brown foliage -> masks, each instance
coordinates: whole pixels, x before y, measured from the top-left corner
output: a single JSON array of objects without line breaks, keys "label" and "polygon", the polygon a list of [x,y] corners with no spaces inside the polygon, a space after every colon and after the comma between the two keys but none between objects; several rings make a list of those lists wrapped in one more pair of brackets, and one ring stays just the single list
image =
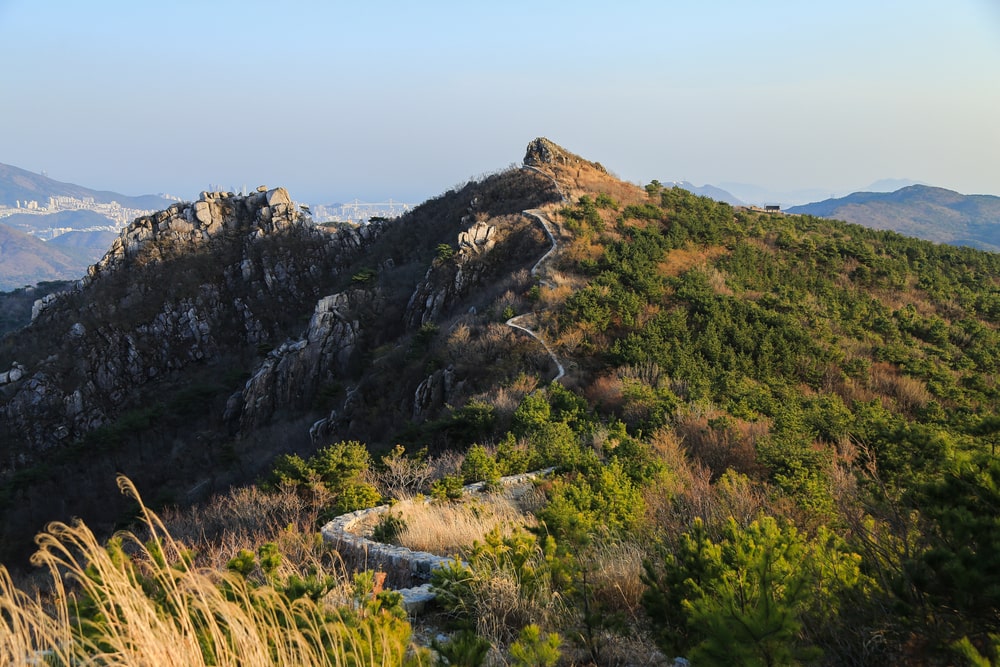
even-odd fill
[{"label": "brown foliage", "polygon": [[911,414],[916,410],[923,407],[933,398],[923,381],[917,378],[902,375],[897,367],[885,362],[873,363],[869,373],[870,387],[877,392],[894,398],[900,410],[905,413]]},{"label": "brown foliage", "polygon": [[660,429],[652,434],[650,442],[654,452],[666,465],[667,471],[644,489],[644,498],[649,522],[658,528],[661,535],[669,540],[688,529],[695,518],[700,518],[711,531],[721,530],[730,516],[745,526],[770,504],[766,486],[730,469],[713,481],[712,472],[704,464],[690,458],[676,432],[669,429]]},{"label": "brown foliage", "polygon": [[216,496],[207,502],[184,510],[168,509],[162,513],[162,520],[176,539],[192,547],[197,554],[197,562],[208,567],[222,567],[243,548],[254,551],[264,543],[274,541],[291,527],[295,533],[312,534],[316,527],[322,504],[322,499],[304,497],[291,488],[281,489],[273,493],[266,493],[255,486],[232,489],[226,494]]},{"label": "brown foliage", "polygon": [[756,441],[769,433],[769,427],[766,423],[750,422],[740,419],[707,415],[685,415],[678,418],[675,428],[689,454],[712,470],[713,479],[730,469],[755,477],[760,475],[762,470],[756,459]]},{"label": "brown foliage", "polygon": [[678,276],[693,268],[701,266],[708,266],[711,262],[728,253],[727,248],[720,246],[698,247],[688,245],[683,248],[677,248],[668,252],[659,266],[660,274],[666,277]]}]

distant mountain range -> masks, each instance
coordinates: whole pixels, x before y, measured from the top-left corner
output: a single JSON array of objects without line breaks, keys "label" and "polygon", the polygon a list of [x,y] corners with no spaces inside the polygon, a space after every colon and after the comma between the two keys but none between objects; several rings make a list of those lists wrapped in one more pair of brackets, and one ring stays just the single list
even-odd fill
[{"label": "distant mountain range", "polygon": [[79,279],[86,271],[87,267],[102,258],[120,229],[138,215],[170,206],[171,200],[157,195],[129,196],[109,191],[100,191],[73,184],[56,181],[45,176],[9,165],[0,164],[0,290],[5,291],[44,281]]},{"label": "distant mountain range", "polygon": [[701,186],[697,186],[687,181],[671,182],[669,185],[687,190],[693,194],[706,197],[735,206],[742,205],[746,203],[731,193],[721,188],[708,184]]},{"label": "distant mountain range", "polygon": [[[830,189],[816,188],[810,188],[791,190],[776,190],[752,184],[729,182],[721,182],[719,190],[728,194],[742,204],[756,205],[760,206],[769,205],[779,205],[785,208],[798,205],[802,205],[827,199],[835,196]],[[910,185],[925,184],[909,179],[881,179],[860,190],[868,192],[891,192]],[[718,197],[712,197],[720,201],[729,201]],[[713,186],[704,186],[708,188]]]},{"label": "distant mountain range", "polygon": [[906,235],[941,243],[970,246],[995,252],[1000,250],[1000,197],[989,195],[965,195],[946,189],[921,185],[911,185],[889,193],[871,192],[859,192],[840,198],[829,199],[815,203],[789,208],[786,212],[842,220],[877,229],[891,230]]},{"label": "distant mountain range", "polygon": [[0,223],[0,291],[7,291],[43,281],[80,278],[85,272],[87,264],[72,257],[57,246],[50,244],[4,224]]},{"label": "distant mountain range", "polygon": [[118,202],[122,207],[150,210],[157,210],[169,204],[169,200],[158,195],[129,196],[114,192],[93,190],[82,186],[62,182],[13,166],[0,163],[0,205],[11,207],[15,207],[17,202],[37,201],[43,207],[50,197],[70,197],[83,200],[91,197],[95,203],[105,203]]}]

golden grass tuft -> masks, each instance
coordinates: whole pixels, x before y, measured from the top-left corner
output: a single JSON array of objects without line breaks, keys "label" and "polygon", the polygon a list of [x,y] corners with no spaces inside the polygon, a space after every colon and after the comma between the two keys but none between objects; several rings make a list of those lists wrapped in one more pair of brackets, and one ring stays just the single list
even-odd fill
[{"label": "golden grass tuft", "polygon": [[[385,633],[378,624],[327,622],[319,605],[304,597],[293,602],[270,586],[253,587],[242,576],[185,565],[185,548],[171,536],[160,519],[145,507],[129,479],[118,478],[121,490],[139,501],[145,542],[131,532],[120,533],[106,549],[85,524],[52,523],[35,539],[40,548],[31,561],[48,572],[51,586],[47,593],[26,594],[15,587],[7,571],[0,565],[0,665],[44,664],[161,665],[347,665],[360,658],[351,646],[374,645],[375,664],[396,664],[410,633]],[[78,620],[73,610],[76,603],[85,603],[91,610]]]},{"label": "golden grass tuft", "polygon": [[428,503],[417,502],[402,504],[394,513],[405,521],[406,526],[399,536],[400,545],[418,551],[424,551],[446,556],[466,553],[476,541],[482,542],[490,531],[498,527],[505,533],[517,528],[538,525],[533,515],[525,514],[524,508],[532,504],[534,487],[530,485],[498,493],[464,499],[460,502]]},{"label": "golden grass tuft", "polygon": [[677,248],[669,251],[659,265],[659,274],[665,277],[673,277],[678,276],[693,268],[700,267],[705,267],[711,262],[728,253],[727,249],[721,246],[697,247],[688,245],[682,248]]},{"label": "golden grass tuft", "polygon": [[877,392],[893,397],[901,411],[910,414],[926,405],[933,397],[922,380],[911,376],[903,375],[897,367],[885,362],[875,362],[871,367],[869,374],[870,385]]}]

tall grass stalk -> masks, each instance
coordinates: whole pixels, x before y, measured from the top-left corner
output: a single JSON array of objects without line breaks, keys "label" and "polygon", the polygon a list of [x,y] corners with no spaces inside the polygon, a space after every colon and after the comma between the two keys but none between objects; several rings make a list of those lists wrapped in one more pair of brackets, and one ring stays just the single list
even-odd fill
[{"label": "tall grass stalk", "polygon": [[306,597],[291,600],[274,587],[253,585],[240,575],[190,567],[184,548],[171,537],[158,517],[144,506],[129,479],[119,478],[120,489],[140,502],[142,534],[151,538],[144,543],[133,532],[122,532],[105,548],[85,524],[54,523],[36,537],[39,549],[31,561],[48,572],[51,587],[44,593],[27,594],[16,587],[5,568],[0,565],[0,666],[37,664],[166,665],[312,665],[401,664],[409,638],[409,625],[398,619],[365,617],[365,610],[327,607]]}]

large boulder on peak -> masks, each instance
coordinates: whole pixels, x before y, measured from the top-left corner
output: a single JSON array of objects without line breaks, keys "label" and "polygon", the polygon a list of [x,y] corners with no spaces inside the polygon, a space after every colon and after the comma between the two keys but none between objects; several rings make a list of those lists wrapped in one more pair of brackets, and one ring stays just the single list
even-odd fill
[{"label": "large boulder on peak", "polygon": [[266,195],[267,205],[272,207],[281,204],[291,204],[291,199],[288,192],[285,188],[279,187],[267,191]]},{"label": "large boulder on peak", "polygon": [[599,163],[588,161],[566,150],[544,137],[534,139],[529,143],[523,162],[526,166],[539,168],[550,165],[568,166],[584,164],[596,169],[602,173],[607,173],[606,169]]}]

